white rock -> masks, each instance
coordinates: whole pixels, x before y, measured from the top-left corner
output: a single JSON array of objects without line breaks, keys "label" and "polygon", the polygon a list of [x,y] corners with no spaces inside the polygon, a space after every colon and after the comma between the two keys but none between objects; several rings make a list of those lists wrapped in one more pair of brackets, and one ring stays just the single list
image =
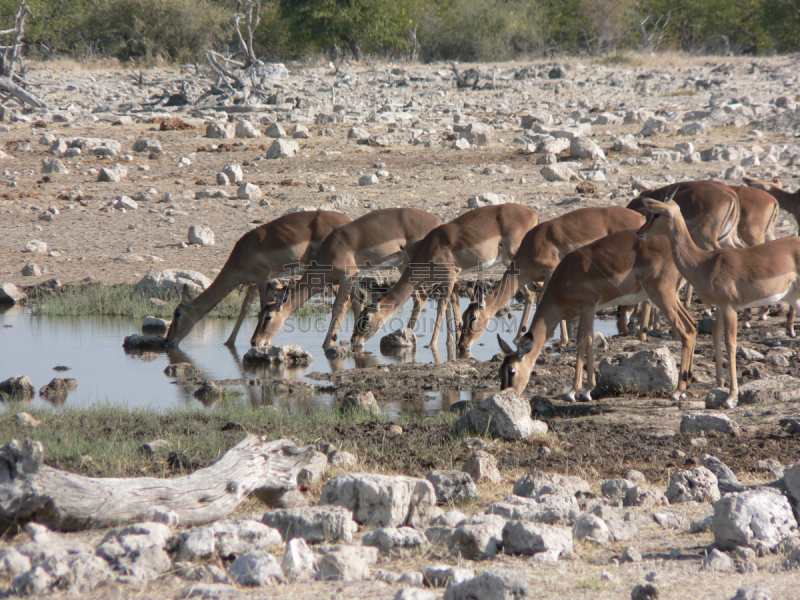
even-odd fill
[{"label": "white rock", "polygon": [[605,357],[600,361],[599,370],[598,387],[628,392],[635,391],[646,393],[672,392],[677,386],[679,374],[678,368],[670,350],[665,346],[651,350],[644,350],[634,353],[620,353],[610,358]]},{"label": "white rock", "polygon": [[394,600],[436,600],[436,594],[430,590],[420,588],[404,587],[400,587],[395,594]]},{"label": "white rock", "polygon": [[263,195],[259,186],[249,182],[245,182],[240,185],[237,191],[238,198],[252,201],[259,200]]},{"label": "white rock", "polygon": [[570,152],[572,157],[582,159],[589,159],[593,160],[605,158],[605,154],[598,144],[589,138],[585,137],[574,137],[570,143]]},{"label": "white rock", "polygon": [[582,493],[587,494],[590,490],[589,483],[579,477],[571,476],[564,476],[554,473],[546,473],[535,470],[520,478],[515,484],[512,492],[518,496],[540,499],[548,495],[564,495],[575,496]]},{"label": "white rock", "polygon": [[434,486],[437,496],[439,504],[445,504],[478,498],[478,491],[476,486],[469,474],[461,471],[454,471],[438,470],[427,473],[426,477]]},{"label": "white rock", "polygon": [[668,500],[672,503],[695,501],[700,502],[714,502],[720,499],[720,492],[716,475],[705,467],[697,467],[691,470],[674,472],[671,477],[666,493]]},{"label": "white rock", "polygon": [[123,195],[118,197],[113,204],[113,208],[120,210],[138,210],[138,204],[131,198],[127,196]]},{"label": "white rock", "polygon": [[221,557],[226,558],[264,550],[280,545],[282,541],[281,533],[275,528],[268,526],[261,522],[251,519],[229,520],[219,521],[207,527],[213,533],[215,540],[215,553]]},{"label": "white rock", "polygon": [[492,558],[499,552],[503,545],[503,528],[506,523],[505,519],[497,515],[475,515],[465,523],[461,524],[451,535],[449,543],[452,552],[469,559]]},{"label": "white rock", "polygon": [[475,571],[471,569],[454,567],[449,565],[441,564],[428,565],[423,570],[423,575],[425,583],[430,587],[439,588],[447,587],[450,585],[456,585],[469,580],[475,577]]},{"label": "white rock", "polygon": [[640,147],[634,136],[627,134],[612,138],[614,150],[618,152],[635,153],[639,152]]},{"label": "white rock", "polygon": [[510,600],[528,597],[529,591],[528,585],[523,576],[515,572],[503,570],[493,570],[485,572],[479,576],[462,583],[449,586],[445,593],[444,600]]},{"label": "white rock", "polygon": [[25,252],[32,253],[48,254],[48,246],[44,241],[34,239],[27,242],[25,248]]},{"label": "white rock", "polygon": [[252,122],[245,120],[238,120],[235,125],[235,136],[239,138],[260,138],[262,134],[260,130],[255,127]]},{"label": "white rock", "polygon": [[709,432],[714,431],[736,435],[740,432],[740,427],[727,415],[720,413],[693,413],[682,417],[680,425],[680,432],[683,434],[697,434],[701,435]]},{"label": "white rock", "polygon": [[237,184],[242,182],[243,178],[243,171],[241,165],[235,162],[228,162],[223,168],[221,172],[227,176],[228,180],[232,183]]},{"label": "white rock", "polygon": [[322,581],[358,581],[366,579],[371,575],[368,562],[358,548],[350,546],[340,546],[334,551],[325,554],[317,560],[317,570],[315,578]]},{"label": "white rock", "polygon": [[464,464],[462,470],[470,475],[475,483],[482,483],[486,481],[493,483],[498,483],[503,480],[497,467],[497,459],[489,453],[481,450],[476,450]]},{"label": "white rock", "polygon": [[289,158],[295,156],[299,151],[299,147],[298,143],[292,140],[282,139],[276,139],[272,144],[267,151],[266,158],[268,159]]},{"label": "white rock", "polygon": [[9,282],[0,283],[0,304],[13,304],[28,296],[14,284]]},{"label": "white rock", "polygon": [[458,150],[468,150],[471,146],[468,140],[464,138],[459,138],[453,143],[453,147]]},{"label": "white rock", "polygon": [[487,397],[457,421],[457,427],[482,432],[486,432],[493,436],[500,437],[504,439],[526,439],[533,435],[546,433],[548,428],[545,422],[531,419],[530,403],[510,388]]},{"label": "white rock", "polygon": [[503,545],[506,552],[512,554],[534,555],[543,554],[537,558],[552,561],[556,560],[561,556],[571,556],[573,552],[573,533],[567,528],[523,521],[508,521],[502,530]]},{"label": "white rock", "polygon": [[622,500],[625,496],[628,490],[636,486],[635,482],[625,479],[606,479],[601,486],[601,493],[608,498],[612,500]]},{"label": "white rock", "polygon": [[429,545],[428,540],[423,533],[418,530],[411,527],[400,527],[398,528],[391,527],[387,528],[379,528],[365,535],[362,541],[363,545],[377,547],[384,554],[389,554],[394,551],[398,551],[423,548]]},{"label": "white rock", "polygon": [[299,345],[292,344],[290,345],[271,345],[259,347],[251,347],[244,356],[242,360],[246,363],[290,364],[301,365],[310,364],[313,360],[313,356]]},{"label": "white rock", "polygon": [[270,527],[278,530],[283,538],[287,542],[299,537],[312,544],[326,542],[351,542],[358,528],[352,517],[352,511],[340,506],[319,506],[317,507],[302,507],[285,509],[266,512],[261,521]]},{"label": "white rock", "polygon": [[61,160],[57,158],[43,158],[42,161],[42,165],[41,174],[68,174],[68,170]]},{"label": "white rock", "polygon": [[188,240],[190,244],[202,246],[211,246],[215,244],[215,235],[212,229],[206,226],[196,225],[191,225],[188,231]]},{"label": "white rock", "polygon": [[196,271],[185,269],[166,269],[161,271],[151,271],[141,280],[135,285],[135,291],[156,296],[162,297],[172,291],[181,292],[185,286],[194,293],[199,293],[206,289],[212,281],[200,273]]},{"label": "white rock", "polygon": [[611,540],[611,535],[608,527],[604,520],[597,516],[592,514],[583,514],[577,519],[573,528],[573,537],[578,540],[596,543],[602,545],[607,545]]},{"label": "white rock", "polygon": [[358,183],[359,186],[368,186],[373,185],[378,183],[378,179],[377,175],[373,174],[365,174],[359,178]]},{"label": "white rock", "polygon": [[561,181],[569,181],[573,179],[578,179],[578,176],[572,168],[563,164],[554,164],[545,166],[539,171],[545,180],[550,182]]},{"label": "white rock", "polygon": [[764,490],[758,490],[727,495],[715,503],[712,525],[716,545],[723,549],[733,549],[739,546],[748,546],[773,551],[784,539],[798,536],[797,524],[787,498],[779,494]]},{"label": "white rock", "polygon": [[354,520],[362,524],[396,527],[403,525],[415,527],[424,527],[436,513],[436,495],[432,484],[426,480],[412,477],[356,473],[336,477],[326,482],[322,489],[320,503],[343,506],[352,511]]},{"label": "white rock", "polygon": [[487,145],[491,142],[494,135],[494,128],[484,123],[477,122],[469,124],[461,134],[461,137],[466,139],[473,145],[477,145],[482,146]]},{"label": "white rock", "polygon": [[233,582],[243,586],[258,587],[287,582],[276,559],[270,554],[266,552],[255,552],[241,556],[232,562],[228,568],[228,575]]},{"label": "white rock", "polygon": [[286,133],[282,126],[278,122],[273,123],[266,129],[265,134],[267,137],[274,138],[286,138]]},{"label": "white rock", "polygon": [[315,556],[306,543],[304,539],[297,537],[288,541],[281,565],[285,576],[291,581],[308,581],[313,579],[317,568]]},{"label": "white rock", "polygon": [[467,208],[472,209],[479,208],[484,206],[504,204],[515,201],[515,197],[510,195],[487,192],[473,196],[468,199]]}]

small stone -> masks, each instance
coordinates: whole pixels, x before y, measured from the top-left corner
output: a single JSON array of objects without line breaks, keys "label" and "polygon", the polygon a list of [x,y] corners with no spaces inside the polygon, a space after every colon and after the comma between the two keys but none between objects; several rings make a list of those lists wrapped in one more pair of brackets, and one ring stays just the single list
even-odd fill
[{"label": "small stone", "polygon": [[24,252],[33,253],[48,254],[48,247],[46,243],[42,241],[33,239],[26,244]]},{"label": "small stone", "polygon": [[243,178],[243,171],[241,165],[235,162],[228,162],[223,168],[221,172],[225,175],[232,184],[237,184],[242,182]]},{"label": "small stone", "polygon": [[503,480],[497,466],[497,459],[489,453],[477,449],[463,465],[462,470],[470,475],[475,483],[481,483],[486,482],[495,483],[499,483]]},{"label": "small stone", "polygon": [[233,561],[228,568],[228,575],[233,582],[243,586],[258,587],[270,585],[277,583],[286,583],[286,579],[276,559],[270,554],[266,552],[254,552],[241,556]]},{"label": "small stone", "polygon": [[41,174],[68,174],[68,170],[67,168],[60,159],[56,158],[49,157],[42,160],[42,165]]},{"label": "small stone", "polygon": [[41,276],[43,272],[41,268],[37,264],[28,262],[23,268],[21,272],[22,276]]},{"label": "small stone", "polygon": [[680,425],[680,432],[685,435],[698,434],[705,434],[712,431],[734,435],[738,435],[740,431],[739,425],[731,419],[727,415],[718,413],[693,413],[682,417]]},{"label": "small stone", "polygon": [[276,122],[268,126],[265,132],[265,136],[272,138],[286,138],[286,132],[280,124]]},{"label": "small stone", "polygon": [[442,470],[429,472],[426,477],[434,486],[439,504],[448,504],[452,502],[460,502],[478,498],[478,490],[469,474],[461,471],[447,471]]},{"label": "small stone", "polygon": [[729,572],[733,571],[733,561],[728,555],[715,548],[713,548],[703,561],[701,569],[706,571]]},{"label": "small stone", "polygon": [[254,126],[252,122],[244,120],[236,121],[235,128],[235,136],[239,138],[258,138],[262,136],[261,132]]},{"label": "small stone", "polygon": [[237,191],[238,198],[253,201],[259,200],[264,195],[258,185],[249,182],[245,182],[240,185]]},{"label": "small stone", "polygon": [[367,174],[360,177],[358,181],[358,186],[368,186],[373,185],[378,183],[378,179],[377,175],[373,174]]},{"label": "small stone", "polygon": [[266,158],[270,159],[289,158],[295,156],[299,151],[299,147],[298,143],[292,140],[282,139],[276,139],[267,151]]},{"label": "small stone", "polygon": [[637,584],[633,589],[631,593],[631,600],[657,600],[659,597],[659,592],[657,587],[651,583],[647,583],[643,584]]},{"label": "small stone", "polygon": [[625,563],[629,562],[634,563],[638,563],[642,561],[642,556],[640,551],[636,547],[632,546],[627,546],[623,552],[620,558],[620,562]]},{"label": "small stone", "polygon": [[206,226],[196,225],[191,225],[188,231],[188,239],[190,244],[202,246],[211,246],[215,244],[215,235],[212,229]]},{"label": "small stone", "polygon": [[375,397],[372,391],[364,392],[352,392],[348,394],[342,399],[341,406],[341,410],[346,412],[355,410],[369,413],[380,414],[381,410]]}]

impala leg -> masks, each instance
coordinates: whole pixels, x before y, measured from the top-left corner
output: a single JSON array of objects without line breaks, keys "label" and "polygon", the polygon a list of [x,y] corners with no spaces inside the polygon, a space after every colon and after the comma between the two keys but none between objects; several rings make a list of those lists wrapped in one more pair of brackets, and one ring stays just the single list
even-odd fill
[{"label": "impala leg", "polygon": [[685,392],[691,377],[691,370],[696,333],[696,326],[687,309],[683,306],[674,290],[666,290],[656,289],[648,292],[648,293],[667,318],[673,329],[680,337],[682,345],[682,352],[677,390],[671,396],[676,400]]},{"label": "impala leg", "polygon": [[794,323],[796,310],[794,305],[792,304],[789,309],[787,316],[787,324],[786,322],[787,335],[792,338],[797,337],[794,328]]},{"label": "impala leg", "polygon": [[752,320],[752,309],[746,309],[743,311],[742,324],[742,329],[750,329],[752,326],[751,322]]},{"label": "impala leg", "polygon": [[691,307],[691,302],[693,290],[693,286],[687,282],[686,289],[686,295],[684,301],[684,307],[687,308],[687,309]]},{"label": "impala leg", "polygon": [[234,346],[237,335],[242,323],[246,316],[252,303],[255,299],[258,289],[256,285],[251,285],[247,287],[240,311],[233,329],[229,337],[223,344],[227,346]]},{"label": "impala leg", "polygon": [[693,378],[693,365],[694,353],[696,342],[697,329],[695,321],[684,307],[678,303],[679,309],[679,316],[684,327],[689,337],[690,346],[684,353],[688,352],[688,364],[686,369],[687,385]]},{"label": "impala leg", "polygon": [[758,320],[762,321],[766,321],[768,319],[769,307],[770,306],[763,306],[759,312],[758,316]]},{"label": "impala leg", "polygon": [[327,334],[323,344],[323,349],[327,349],[333,346],[337,338],[337,334],[342,322],[351,302],[350,294],[353,284],[353,278],[347,278],[340,283],[333,307],[331,320]]},{"label": "impala leg", "polygon": [[588,364],[590,357],[593,361],[593,354],[591,354],[589,349],[593,335],[594,306],[592,306],[590,311],[584,310],[580,313],[577,340],[577,351],[576,358],[575,377],[572,389],[565,395],[566,399],[571,402],[575,402],[579,399],[583,401],[587,398],[592,399],[588,391],[582,391],[582,385],[584,362],[584,355]]},{"label": "impala leg", "polygon": [[731,382],[729,395],[726,399],[726,402],[732,401],[738,397],[738,385],[736,363],[737,333],[737,317],[736,312],[731,306],[727,306],[722,309],[722,319],[724,328],[726,349],[728,354],[730,378]]},{"label": "impala leg", "polygon": [[531,284],[526,284],[521,288],[524,296],[524,306],[519,325],[518,333],[514,339],[514,343],[518,344],[521,338],[527,330],[531,314],[534,301],[536,297],[536,293]]},{"label": "impala leg", "polygon": [[450,326],[452,326],[452,345],[455,346],[458,341],[458,335],[461,330],[461,316],[459,304],[459,300],[460,286],[458,281],[454,281],[451,295],[448,300],[449,304],[449,308],[451,312],[452,320],[448,328],[447,344],[448,348],[448,356],[451,343],[451,331]]},{"label": "impala leg", "polygon": [[585,320],[587,324],[586,347],[586,360],[587,382],[586,386],[579,398],[582,401],[592,401],[591,392],[596,387],[594,364],[594,356],[595,348],[594,343],[595,339],[594,332],[594,319],[595,313],[593,309],[587,314],[581,316],[581,321]]},{"label": "impala leg", "polygon": [[449,303],[449,299],[454,286],[454,280],[443,282],[440,291],[442,295],[437,307],[437,315],[432,336],[430,343],[430,347],[435,347],[438,342],[438,338],[445,311]]},{"label": "impala leg", "polygon": [[407,325],[408,329],[413,329],[417,322],[420,313],[426,301],[421,288],[414,290],[412,295],[413,299],[413,305],[412,312]]},{"label": "impala leg", "polygon": [[647,338],[648,329],[652,308],[652,304],[649,299],[644,302],[641,305],[640,313],[638,322],[639,326],[638,338],[641,342],[645,342]]}]

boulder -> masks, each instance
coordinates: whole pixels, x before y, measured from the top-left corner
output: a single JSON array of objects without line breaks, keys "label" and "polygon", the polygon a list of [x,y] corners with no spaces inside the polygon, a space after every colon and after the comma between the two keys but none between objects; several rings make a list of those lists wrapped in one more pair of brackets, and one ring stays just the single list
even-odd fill
[{"label": "boulder", "polygon": [[355,410],[378,414],[382,413],[380,407],[372,391],[360,392],[352,391],[343,398],[340,406],[341,410],[346,412]]},{"label": "boulder", "polygon": [[288,542],[296,538],[300,538],[311,544],[342,541],[347,543],[351,542],[358,528],[352,517],[352,511],[340,506],[320,506],[316,507],[302,507],[285,509],[266,512],[262,518],[262,522],[272,528],[277,529],[284,540]]},{"label": "boulder", "polygon": [[667,506],[669,503],[664,493],[659,490],[645,488],[638,485],[627,491],[623,500],[623,506],[633,506],[646,508],[650,508],[660,506]]},{"label": "boulder", "polygon": [[27,295],[19,288],[14,284],[9,282],[0,283],[0,304],[14,304],[27,297]]},{"label": "boulder", "polygon": [[299,151],[299,147],[298,143],[292,140],[284,139],[276,139],[271,145],[267,151],[266,156],[267,159],[289,158],[295,156]]},{"label": "boulder", "polygon": [[494,135],[494,130],[492,126],[484,123],[477,122],[475,123],[471,123],[462,131],[460,136],[468,141],[472,145],[484,146],[489,144],[491,142]]},{"label": "boulder", "polygon": [[783,495],[765,490],[756,490],[726,495],[714,504],[714,515],[712,523],[715,543],[721,549],[734,549],[739,546],[746,546],[772,552],[784,539],[798,537],[797,523],[788,500]]},{"label": "boulder", "polygon": [[500,483],[502,478],[497,466],[497,460],[493,455],[481,450],[476,450],[465,462],[462,468],[464,472],[469,474],[472,479],[475,483],[481,483],[485,482],[496,483]]},{"label": "boulder", "polygon": [[580,514],[580,508],[577,500],[574,495],[558,494],[543,495],[539,499],[533,498],[526,498],[514,495],[505,497],[503,501],[494,503],[487,508],[486,513],[499,515],[512,520],[520,520],[543,523],[553,525],[559,524],[568,525],[573,524]]},{"label": "boulder", "polygon": [[800,462],[798,462],[785,470],[783,480],[788,493],[794,500],[796,509],[800,512]]},{"label": "boulder", "polygon": [[636,486],[635,482],[625,479],[619,478],[617,479],[608,479],[603,482],[601,486],[601,493],[606,497],[612,500],[622,500],[625,496],[628,490]]},{"label": "boulder", "polygon": [[313,579],[317,568],[316,563],[316,558],[304,539],[299,537],[291,539],[287,542],[285,552],[281,564],[283,572],[289,581],[308,581]]},{"label": "boulder", "polygon": [[210,227],[199,225],[191,225],[188,231],[188,239],[190,244],[202,246],[211,246],[215,244],[215,235],[213,231]]},{"label": "boulder", "polygon": [[359,125],[355,125],[349,130],[347,135],[348,139],[367,140],[370,136],[370,132],[368,128]]},{"label": "boulder", "polygon": [[444,600],[516,600],[527,597],[529,592],[528,584],[523,576],[515,572],[504,570],[492,570],[459,584],[451,584],[445,592]]},{"label": "boulder", "polygon": [[4,396],[16,399],[25,400],[30,398],[35,394],[35,389],[29,377],[25,375],[17,375],[0,382],[0,397]]},{"label": "boulder", "polygon": [[260,138],[262,134],[260,130],[255,127],[252,122],[245,120],[240,120],[235,123],[235,136],[239,138]]},{"label": "boulder", "polygon": [[215,139],[229,139],[235,137],[235,127],[233,123],[227,122],[210,122],[206,128],[206,132],[205,137]]},{"label": "boulder", "polygon": [[38,277],[43,274],[42,268],[38,265],[29,261],[23,268],[21,272],[22,275],[27,277],[34,276]]},{"label": "boulder", "polygon": [[136,284],[135,291],[142,294],[163,297],[174,291],[180,293],[186,285],[191,292],[197,294],[203,291],[211,284],[211,280],[196,271],[185,269],[167,269],[160,271],[151,271]]},{"label": "boulder", "polygon": [[787,402],[800,400],[800,379],[787,375],[775,375],[777,376],[768,377],[761,379],[756,379],[743,384],[739,388],[738,399],[740,404],[752,404],[772,402]]},{"label": "boulder", "polygon": [[315,578],[321,581],[359,581],[370,577],[369,563],[359,548],[348,546],[339,546],[334,550],[326,553],[317,560],[317,570]]},{"label": "boulder", "polygon": [[551,164],[543,167],[540,171],[541,175],[545,180],[550,182],[567,181],[578,179],[578,177],[574,170],[570,166],[563,164]]},{"label": "boulder", "polygon": [[666,346],[650,350],[644,350],[634,353],[620,353],[611,358],[604,357],[599,364],[598,388],[626,392],[659,393],[669,393],[676,389],[678,383],[679,371],[671,352]]},{"label": "boulder", "polygon": [[506,523],[505,519],[496,515],[476,515],[455,529],[450,537],[449,545],[452,552],[469,559],[493,558],[501,549],[503,544],[503,529]]},{"label": "boulder", "polygon": [[39,390],[39,396],[49,399],[64,398],[71,391],[77,388],[77,380],[73,378],[63,378],[57,377],[53,379]]},{"label": "boulder", "polygon": [[690,470],[673,472],[666,493],[668,499],[671,504],[690,501],[703,502],[716,502],[721,496],[716,475],[705,467],[697,467]]},{"label": "boulder", "polygon": [[42,159],[42,165],[41,174],[68,174],[68,169],[60,159],[52,157]]},{"label": "boulder", "polygon": [[411,328],[401,328],[381,338],[379,346],[380,345],[381,350],[390,350],[400,348],[416,348],[416,335]]},{"label": "boulder", "polygon": [[734,567],[733,560],[728,555],[716,548],[712,548],[702,562],[701,570],[705,571],[728,572],[732,572]]},{"label": "boulder", "polygon": [[286,138],[286,133],[282,126],[276,122],[269,125],[265,131],[265,136],[272,138]]},{"label": "boulder", "polygon": [[680,425],[680,432],[685,435],[703,435],[712,431],[734,435],[738,435],[740,431],[739,425],[726,415],[721,413],[693,413],[682,417]]},{"label": "boulder", "polygon": [[395,476],[361,473],[354,473],[339,476],[327,481],[322,489],[320,503],[343,506],[353,512],[353,518],[357,523],[387,527],[396,527],[404,525],[415,527],[425,527],[436,512],[436,495],[432,484],[426,480],[407,476]]},{"label": "boulder", "polygon": [[243,180],[243,171],[241,165],[235,162],[230,162],[225,165],[222,170],[221,173],[225,174],[231,184],[240,184]]},{"label": "boulder", "polygon": [[117,183],[127,176],[127,168],[117,163],[116,163],[111,167],[104,167],[99,172],[97,182],[108,182]]},{"label": "boulder", "polygon": [[439,470],[430,472],[425,476],[434,486],[439,504],[448,504],[452,502],[459,502],[478,498],[478,491],[476,486],[469,474],[461,471],[455,471]]},{"label": "boulder", "polygon": [[358,185],[363,187],[377,184],[379,180],[376,174],[366,174],[361,176],[358,181]]},{"label": "boulder", "polygon": [[123,211],[130,210],[137,210],[138,206],[137,202],[128,196],[123,195],[116,198],[112,205],[114,209]]},{"label": "boulder", "polygon": [[575,522],[572,533],[575,539],[580,541],[591,542],[602,545],[607,545],[612,541],[612,537],[609,528],[603,519],[593,514],[582,514]]},{"label": "boulder", "polygon": [[605,154],[598,144],[589,138],[587,137],[573,137],[570,142],[570,153],[573,158],[593,160],[601,159],[605,159]]},{"label": "boulder", "polygon": [[147,153],[160,154],[164,152],[159,141],[154,138],[149,138],[141,137],[136,140],[132,146],[132,151],[139,153]]},{"label": "boulder", "polygon": [[259,186],[249,182],[245,182],[240,185],[237,191],[237,197],[240,199],[253,201],[258,200],[263,196],[263,194]]},{"label": "boulder", "polygon": [[48,254],[48,244],[42,241],[34,239],[27,242],[24,252],[29,253],[33,253]]},{"label": "boulder", "polygon": [[545,422],[532,419],[530,403],[510,388],[486,398],[457,421],[456,426],[462,428],[510,440],[525,439],[537,434],[543,434],[547,432],[547,426]]},{"label": "boulder", "polygon": [[270,345],[258,347],[251,347],[246,353],[242,359],[244,363],[261,363],[274,364],[305,365],[310,364],[313,360],[313,356],[299,345],[293,344],[289,345]]},{"label": "boulder", "polygon": [[277,583],[287,583],[286,579],[277,560],[270,554],[266,552],[253,552],[241,556],[232,562],[228,568],[228,575],[233,582],[241,586],[258,587],[273,585]]},{"label": "boulder", "polygon": [[487,192],[473,196],[468,199],[467,208],[472,209],[479,208],[484,206],[504,204],[515,201],[515,197],[510,195]]},{"label": "boulder", "polygon": [[378,528],[364,536],[362,542],[364,546],[373,546],[378,548],[382,554],[389,554],[393,552],[407,550],[413,550],[423,548],[429,545],[429,541],[423,533],[418,530],[411,527],[387,528]]},{"label": "boulder", "polygon": [[564,495],[575,496],[581,494],[587,494],[591,491],[588,482],[578,477],[570,476],[564,476],[554,473],[546,473],[535,470],[520,478],[514,485],[513,493],[518,496],[539,499],[548,495]]},{"label": "boulder", "polygon": [[512,521],[507,522],[503,528],[502,533],[503,546],[506,553],[512,554],[535,555],[541,560],[555,561],[561,556],[570,556],[573,552],[573,534],[568,528],[524,521]]},{"label": "boulder", "polygon": [[612,139],[614,150],[618,152],[633,153],[639,153],[640,147],[633,135],[626,134]]},{"label": "boulder", "polygon": [[433,591],[425,589],[412,587],[400,587],[395,594],[393,600],[436,600],[437,596]]},{"label": "boulder", "polygon": [[460,568],[442,564],[427,565],[423,570],[423,576],[425,584],[434,588],[444,588],[450,585],[456,585],[475,577],[474,570],[466,568]]}]

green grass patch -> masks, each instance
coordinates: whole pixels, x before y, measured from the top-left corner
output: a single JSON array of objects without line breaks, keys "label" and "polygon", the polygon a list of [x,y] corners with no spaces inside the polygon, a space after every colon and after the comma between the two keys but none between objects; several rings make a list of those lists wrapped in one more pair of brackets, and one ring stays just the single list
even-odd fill
[{"label": "green grass patch", "polygon": [[43,443],[45,463],[55,468],[91,476],[174,476],[187,472],[170,461],[167,453],[149,457],[142,449],[143,444],[161,439],[168,441],[170,451],[182,453],[192,464],[188,471],[208,465],[250,433],[273,439],[288,437],[300,446],[324,440],[354,454],[359,460],[359,467],[369,471],[422,475],[433,468],[452,468],[456,457],[464,450],[458,442],[465,436],[453,429],[456,416],[447,411],[429,416],[404,415],[390,420],[404,428],[403,434],[393,435],[388,431],[389,418],[356,411],[343,413],[333,408],[306,408],[288,410],[283,408],[243,406],[235,401],[223,402],[211,409],[182,409],[163,412],[152,410],[131,410],[108,406],[60,411],[41,409],[28,411],[42,423],[35,430],[20,423],[14,416],[20,407],[10,406],[0,416],[0,440],[32,438]]},{"label": "green grass patch", "polygon": [[[51,317],[60,316],[80,317],[85,316],[110,316],[140,319],[149,316],[171,319],[175,308],[181,301],[178,292],[173,292],[157,297],[135,291],[135,286],[130,284],[98,285],[93,284],[84,286],[66,286],[53,292],[38,290],[33,292],[28,305],[34,315]],[[223,299],[208,315],[212,317],[234,319],[238,316],[245,293],[244,287],[240,287]],[[327,303],[308,302],[294,314],[298,317],[319,316],[331,312]],[[247,316],[255,317],[258,313],[259,304],[256,300],[251,305]]]}]

